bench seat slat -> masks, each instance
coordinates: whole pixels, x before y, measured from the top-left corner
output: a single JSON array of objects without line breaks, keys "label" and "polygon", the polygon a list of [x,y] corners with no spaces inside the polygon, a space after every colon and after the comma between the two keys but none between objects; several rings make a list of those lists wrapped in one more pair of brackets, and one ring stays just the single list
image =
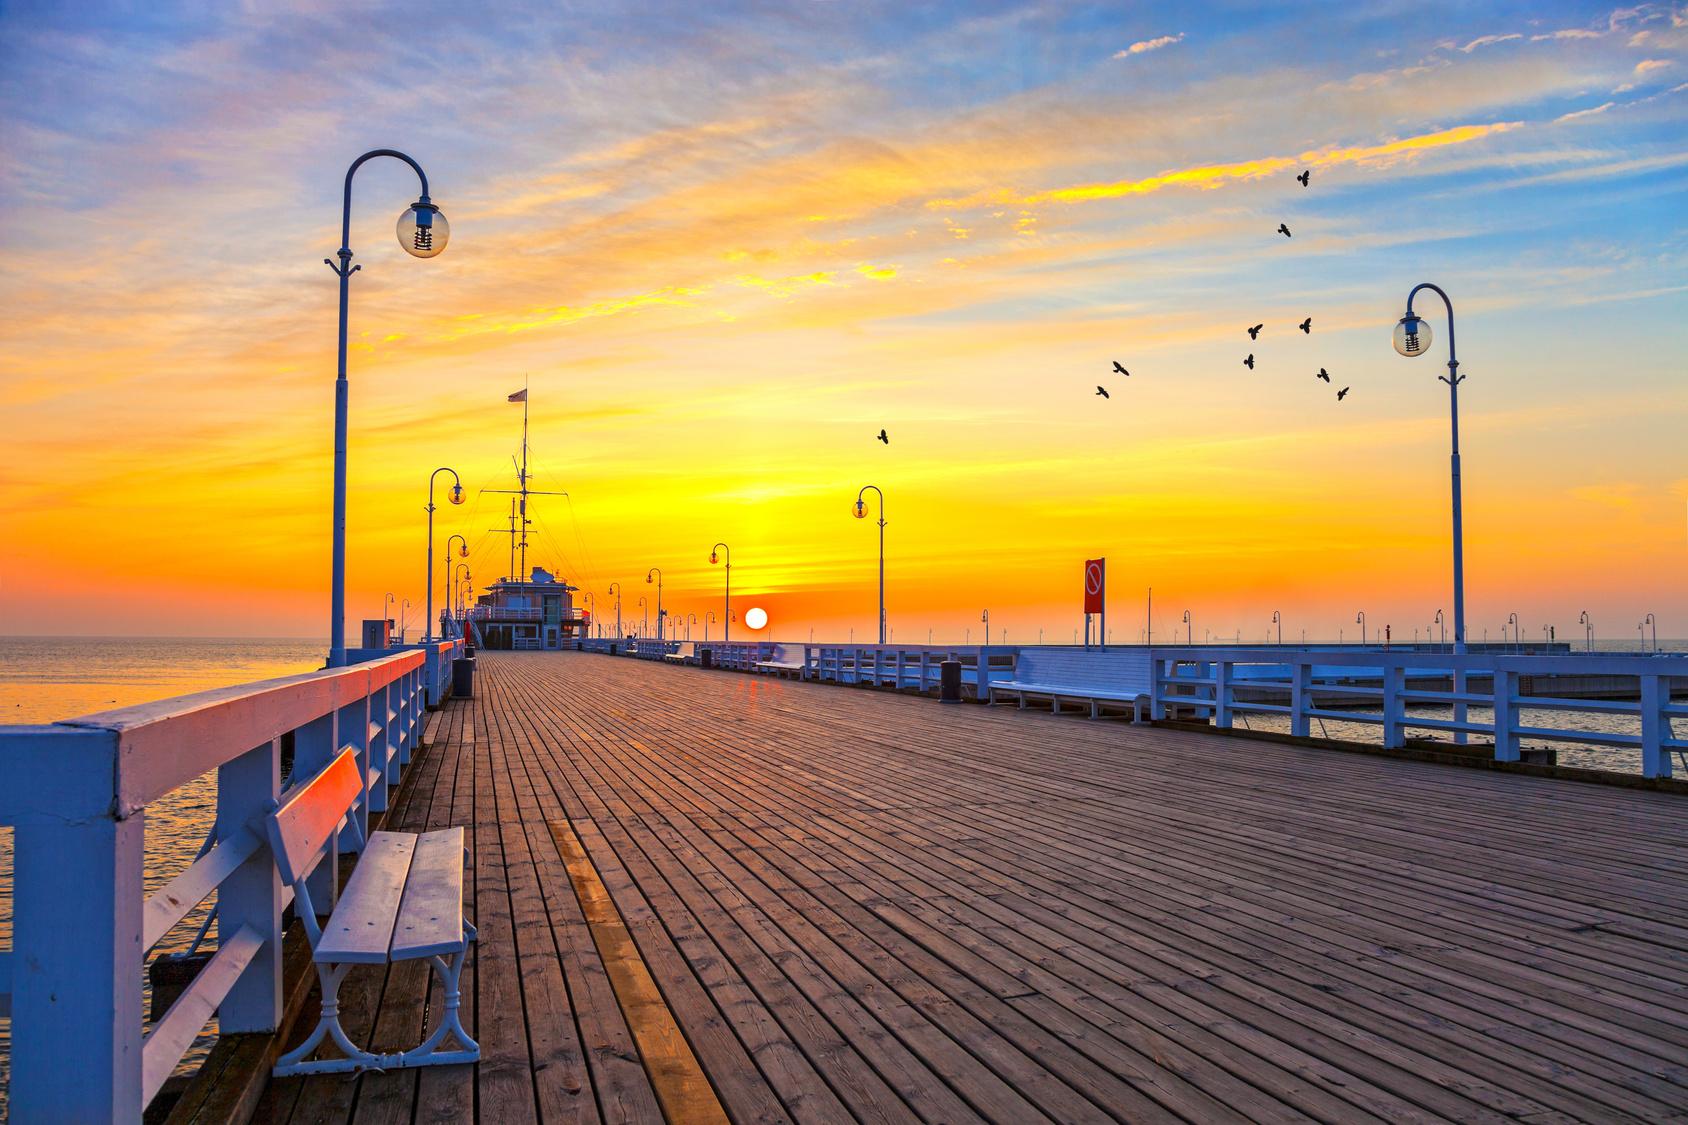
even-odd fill
[{"label": "bench seat slat", "polygon": [[396,919],[417,839],[408,833],[372,832],[367,846],[361,855],[315,950],[314,961],[321,963],[385,963],[388,959]]},{"label": "bench seat slat", "polygon": [[424,833],[418,837],[392,940],[391,957],[395,961],[455,952],[464,948],[463,903],[464,831],[460,826]]}]

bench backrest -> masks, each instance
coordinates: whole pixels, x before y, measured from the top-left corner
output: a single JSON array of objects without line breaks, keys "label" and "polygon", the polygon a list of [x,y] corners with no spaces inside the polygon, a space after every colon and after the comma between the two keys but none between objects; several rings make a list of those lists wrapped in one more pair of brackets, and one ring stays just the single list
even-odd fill
[{"label": "bench backrest", "polygon": [[694,653],[694,646],[692,642],[683,642],[676,650],[674,655],[684,658],[690,658]]},{"label": "bench backrest", "polygon": [[1014,681],[1077,689],[1092,688],[1116,692],[1131,691],[1149,692],[1152,684],[1152,662],[1147,649],[1130,649],[1118,651],[1045,649],[1020,649],[1013,677]]},{"label": "bench backrest", "polygon": [[792,651],[790,647],[784,644],[774,644],[771,649],[768,659],[770,663],[798,663],[803,659],[802,654]]},{"label": "bench backrest", "polygon": [[319,856],[337,833],[341,822],[363,796],[364,786],[355,750],[346,748],[310,781],[299,787],[267,817],[268,836],[279,873],[284,882],[297,886],[311,870]]}]

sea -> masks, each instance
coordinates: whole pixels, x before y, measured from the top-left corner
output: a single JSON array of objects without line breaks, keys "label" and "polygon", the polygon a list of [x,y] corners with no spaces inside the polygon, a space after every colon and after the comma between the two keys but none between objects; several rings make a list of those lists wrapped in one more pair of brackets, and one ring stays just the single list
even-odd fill
[{"label": "sea", "polygon": [[[46,723],[214,688],[314,670],[322,667],[327,646],[322,640],[277,638],[0,637],[0,724]],[[215,816],[215,779],[213,773],[193,781],[147,808],[145,885],[149,894],[181,870],[197,853]],[[1637,751],[1558,745],[1561,764],[1632,773],[1640,772]],[[0,942],[11,945],[11,830],[0,826]],[[163,953],[189,949],[214,900],[209,900],[185,918],[157,948]],[[1331,722],[1314,730],[1331,738],[1376,742],[1380,736],[1377,725]],[[1578,715],[1575,721],[1615,732],[1639,733],[1638,719],[1620,715]],[[0,1119],[5,1116],[5,1087],[9,1077],[10,1020],[0,1019]],[[178,1073],[189,1073],[202,1061],[217,1036],[213,1021],[184,1058]],[[1250,715],[1238,725],[1287,732],[1286,716]],[[1636,652],[1637,640],[1594,642],[1596,651]],[[1526,723],[1551,727],[1563,714],[1525,710]],[[1688,652],[1688,640],[1661,640],[1664,651]],[[144,979],[136,983],[148,1005],[151,999]],[[1485,710],[1472,707],[1473,719]]]}]

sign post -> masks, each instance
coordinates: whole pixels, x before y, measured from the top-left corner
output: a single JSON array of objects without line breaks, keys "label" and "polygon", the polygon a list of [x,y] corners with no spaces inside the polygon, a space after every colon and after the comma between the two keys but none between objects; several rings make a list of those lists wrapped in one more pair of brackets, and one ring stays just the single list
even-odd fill
[{"label": "sign post", "polygon": [[1092,613],[1099,616],[1098,643],[1105,649],[1107,636],[1105,626],[1105,558],[1086,560],[1084,575],[1084,607],[1086,648],[1090,643],[1090,620]]}]

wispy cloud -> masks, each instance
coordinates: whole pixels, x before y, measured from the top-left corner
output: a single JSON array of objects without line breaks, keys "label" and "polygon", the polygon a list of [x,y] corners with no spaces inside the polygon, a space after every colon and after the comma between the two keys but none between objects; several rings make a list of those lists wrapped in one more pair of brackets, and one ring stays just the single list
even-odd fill
[{"label": "wispy cloud", "polygon": [[1476,50],[1493,45],[1510,41],[1521,40],[1523,37],[1521,33],[1511,33],[1505,34],[1480,36],[1466,43],[1457,49],[1463,53],[1469,54]]},{"label": "wispy cloud", "polygon": [[1324,167],[1341,164],[1367,164],[1403,159],[1437,148],[1468,143],[1522,127],[1521,121],[1466,125],[1371,145],[1306,151],[1298,156],[1272,156],[1237,162],[1181,168],[1134,180],[1084,184],[1024,194],[998,189],[959,198],[930,200],[925,206],[934,210],[990,206],[1085,202],[1147,194],[1171,187],[1191,187],[1204,190],[1222,187],[1230,183],[1257,179],[1303,166]]},{"label": "wispy cloud", "polygon": [[1616,103],[1609,101],[1600,105],[1593,107],[1566,113],[1555,119],[1555,123],[1563,123],[1586,118],[1601,114],[1612,108]]},{"label": "wispy cloud", "polygon": [[1132,43],[1127,47],[1115,53],[1113,58],[1122,59],[1161,49],[1180,42],[1184,39],[1185,34],[1181,32],[1175,35],[1165,35]]}]

